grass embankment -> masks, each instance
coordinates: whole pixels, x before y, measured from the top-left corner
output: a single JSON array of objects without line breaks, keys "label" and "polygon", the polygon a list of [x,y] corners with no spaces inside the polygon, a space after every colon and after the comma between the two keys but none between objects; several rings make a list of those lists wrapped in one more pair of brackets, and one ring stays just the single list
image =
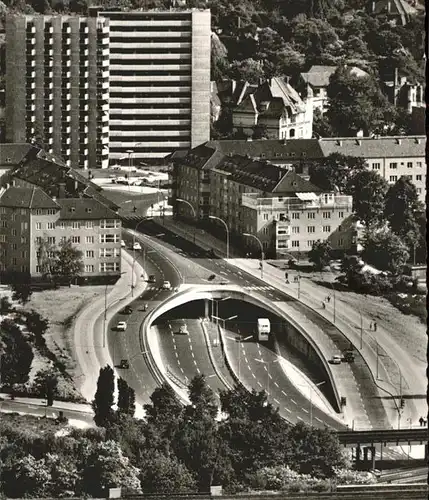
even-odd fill
[{"label": "grass embankment", "polygon": [[38,371],[50,365],[50,358],[55,360],[55,365],[60,366],[63,374],[59,381],[57,399],[75,401],[83,401],[82,397],[75,387],[72,377],[76,366],[76,362],[73,355],[73,338],[71,330],[74,320],[80,310],[92,300],[104,294],[104,286],[86,286],[84,287],[64,287],[57,290],[46,290],[33,293],[30,300],[25,306],[26,310],[34,309],[45,318],[49,319],[49,326],[45,335],[46,345],[52,355],[47,356],[34,349],[34,357],[30,374],[30,383]]}]

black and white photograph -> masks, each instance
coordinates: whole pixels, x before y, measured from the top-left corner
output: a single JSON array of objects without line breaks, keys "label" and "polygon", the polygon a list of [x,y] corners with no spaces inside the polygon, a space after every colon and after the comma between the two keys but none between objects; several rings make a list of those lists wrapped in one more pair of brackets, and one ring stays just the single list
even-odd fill
[{"label": "black and white photograph", "polygon": [[0,500],[16,499],[231,500],[426,500],[429,494],[426,186],[427,169],[426,96],[427,24],[424,0],[98,0],[0,0]]}]

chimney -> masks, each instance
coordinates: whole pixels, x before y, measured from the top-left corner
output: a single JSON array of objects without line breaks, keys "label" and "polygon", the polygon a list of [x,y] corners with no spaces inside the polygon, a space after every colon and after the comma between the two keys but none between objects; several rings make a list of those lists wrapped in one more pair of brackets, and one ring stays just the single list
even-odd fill
[{"label": "chimney", "polygon": [[387,3],[387,12],[390,13],[391,13],[391,1],[389,0]]},{"label": "chimney", "polygon": [[65,198],[65,184],[64,182],[60,182],[59,184],[58,182],[58,197],[61,198]]},{"label": "chimney", "polygon": [[375,11],[376,3],[374,0],[372,3],[372,13],[376,12]]}]

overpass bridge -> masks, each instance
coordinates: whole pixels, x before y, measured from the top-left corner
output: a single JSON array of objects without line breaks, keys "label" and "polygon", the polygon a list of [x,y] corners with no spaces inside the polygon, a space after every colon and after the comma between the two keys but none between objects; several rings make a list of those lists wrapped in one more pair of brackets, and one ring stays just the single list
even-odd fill
[{"label": "overpass bridge", "polygon": [[339,441],[346,446],[359,446],[366,445],[368,446],[381,443],[387,446],[387,443],[392,444],[397,446],[402,445],[427,445],[429,435],[428,428],[419,428],[415,429],[394,429],[378,430],[356,431],[339,431],[338,434]]}]

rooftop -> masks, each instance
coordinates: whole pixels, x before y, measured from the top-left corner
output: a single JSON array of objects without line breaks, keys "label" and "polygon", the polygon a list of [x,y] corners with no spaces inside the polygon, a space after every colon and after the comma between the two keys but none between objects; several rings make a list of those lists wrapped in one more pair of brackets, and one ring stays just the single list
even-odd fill
[{"label": "rooftop", "polygon": [[41,189],[37,187],[17,187],[13,186],[6,189],[2,195],[0,195],[0,206],[11,208],[25,208],[29,209],[40,208],[54,208],[59,210],[60,206],[49,196]]},{"label": "rooftop", "polygon": [[[301,73],[301,78],[307,83],[313,87],[328,87],[331,75],[337,70],[337,66],[331,66],[315,65],[310,68],[308,72]],[[365,77],[369,74],[357,67],[354,66],[349,68],[351,73],[352,74],[359,77]]]},{"label": "rooftop", "polygon": [[35,149],[33,145],[26,143],[0,143],[0,167],[13,167],[17,165],[22,162],[27,155],[31,149]]},{"label": "rooftop", "polygon": [[115,212],[95,199],[89,198],[63,198],[57,199],[57,203],[61,206],[60,217],[63,220],[85,220],[98,219],[96,220],[105,219],[118,219],[119,217]]}]

